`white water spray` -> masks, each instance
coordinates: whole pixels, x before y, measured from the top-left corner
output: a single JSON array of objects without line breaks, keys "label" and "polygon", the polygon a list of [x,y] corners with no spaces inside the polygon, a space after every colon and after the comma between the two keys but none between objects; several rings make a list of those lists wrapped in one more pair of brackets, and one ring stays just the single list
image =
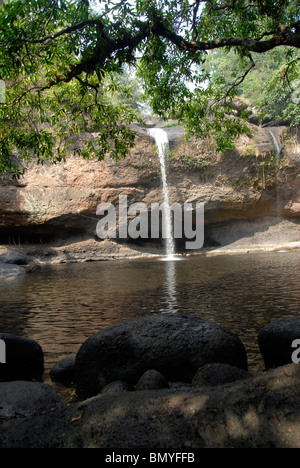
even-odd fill
[{"label": "white water spray", "polygon": [[154,138],[158,148],[158,153],[160,161],[162,182],[162,188],[165,207],[163,211],[163,221],[166,231],[166,253],[168,259],[173,259],[175,254],[175,249],[173,236],[171,211],[169,201],[169,192],[167,179],[166,158],[168,154],[169,148],[169,142],[167,132],[160,128],[153,128],[148,131],[150,136]]},{"label": "white water spray", "polygon": [[280,169],[280,157],[281,149],[275,134],[274,133],[271,129],[267,129],[272,138],[276,151],[276,193],[277,213],[277,217],[280,218],[280,198],[278,182],[278,173]]},{"label": "white water spray", "polygon": [[166,256],[161,260],[166,260],[166,281],[165,285],[166,289],[165,303],[163,308],[161,309],[161,313],[176,313],[178,310],[176,294],[176,275],[175,260],[181,259],[175,255],[175,248],[172,224],[172,216],[169,201],[169,190],[167,176],[167,159],[169,148],[169,142],[167,132],[159,128],[153,128],[148,131],[149,135],[154,138],[158,148],[158,152],[161,168],[162,188],[164,203],[164,209],[162,210],[163,218],[163,224],[165,228],[166,252]]},{"label": "white water spray", "polygon": [[276,153],[277,159],[280,154],[281,150],[278,142],[276,137],[271,129],[268,129],[269,132],[272,138],[274,145],[276,149]]}]

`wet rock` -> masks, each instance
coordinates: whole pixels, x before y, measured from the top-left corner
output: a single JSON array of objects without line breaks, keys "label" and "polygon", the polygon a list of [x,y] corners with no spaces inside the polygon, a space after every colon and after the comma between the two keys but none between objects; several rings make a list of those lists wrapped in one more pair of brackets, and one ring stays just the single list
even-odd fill
[{"label": "wet rock", "polygon": [[0,382],[0,417],[8,418],[30,416],[39,415],[56,408],[60,402],[60,397],[54,389],[49,385],[38,382],[16,381],[11,382]]},{"label": "wet rock", "polygon": [[169,388],[169,384],[166,378],[159,372],[153,369],[149,369],[151,370],[146,371],[140,378],[136,385],[135,389],[138,390],[158,390],[164,388]]},{"label": "wet rock", "polygon": [[75,381],[75,356],[71,356],[65,358],[61,360],[51,369],[49,374],[52,380],[53,381],[61,384],[68,387],[74,385]]},{"label": "wet rock", "polygon": [[150,369],[155,369],[163,374],[168,381],[174,381],[191,382],[198,368],[209,362],[224,362],[243,369],[247,370],[247,358],[244,346],[238,337],[229,331],[217,324],[195,317],[178,314],[159,314],[125,321],[102,330],[92,336],[82,345],[77,354],[75,364],[77,394],[81,398],[87,398],[98,394],[104,386],[115,380],[123,380],[135,385],[142,374]]},{"label": "wet rock", "polygon": [[293,341],[299,339],[300,341],[300,317],[290,317],[277,320],[265,326],[259,333],[258,338],[259,347],[264,360],[265,366],[268,369],[273,368],[287,364],[292,363],[292,355],[295,350],[292,346]]},{"label": "wet rock", "polygon": [[4,381],[13,380],[29,380],[41,378],[44,370],[44,357],[42,348],[36,341],[12,334],[0,333],[0,339],[5,343],[6,357],[6,362],[0,365],[0,380]]},{"label": "wet rock", "polygon": [[0,262],[7,264],[16,265],[28,265],[32,263],[34,263],[31,257],[30,258],[27,254],[20,250],[9,250],[1,255],[0,256]]},{"label": "wet rock", "polygon": [[212,386],[216,386],[245,379],[249,377],[248,372],[233,366],[227,364],[221,363],[214,363],[210,364],[207,364],[201,367],[196,373],[192,381],[192,387]]}]

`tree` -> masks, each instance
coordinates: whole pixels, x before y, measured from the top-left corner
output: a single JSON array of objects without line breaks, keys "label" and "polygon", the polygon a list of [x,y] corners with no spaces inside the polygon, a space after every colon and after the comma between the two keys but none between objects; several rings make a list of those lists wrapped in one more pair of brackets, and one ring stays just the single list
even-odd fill
[{"label": "tree", "polygon": [[[122,73],[124,65],[136,67],[138,75],[144,82],[146,96],[154,112],[161,117],[176,116],[186,128],[188,136],[192,133],[203,135],[213,131],[221,151],[230,146],[235,136],[246,130],[245,121],[230,117],[230,103],[236,92],[237,85],[244,81],[254,67],[253,53],[263,54],[280,46],[300,48],[298,0],[136,0],[110,1],[74,0],[7,0],[0,8],[0,78],[6,82],[6,103],[0,105],[0,171],[18,175],[20,171],[18,160],[34,157],[41,163],[48,157],[54,162],[64,159],[69,153],[69,141],[75,133],[90,133],[84,148],[75,148],[85,158],[97,157],[101,159],[108,153],[115,158],[123,157],[134,144],[134,133],[129,127],[136,117],[134,110],[123,103],[115,103],[108,98],[108,94],[115,91],[120,92],[122,85],[109,77]],[[210,81],[210,76],[202,66],[209,50],[225,49],[236,51],[244,62],[235,81],[225,94]],[[286,79],[294,64],[286,62]]]},{"label": "tree", "polygon": [[[237,96],[242,99],[241,103],[246,107],[255,108],[256,114],[261,121],[273,121],[281,122],[287,125],[294,126],[300,124],[300,109],[298,97],[291,91],[299,89],[300,81],[297,80],[300,74],[300,53],[299,49],[281,46],[262,54],[253,53],[252,55],[255,65],[249,74],[246,80],[242,81],[236,88]],[[210,80],[213,81],[215,87],[219,87],[225,95],[237,77],[237,72],[241,68],[243,59],[232,50],[227,51],[223,50],[212,51],[208,56],[205,65],[210,74]]]}]

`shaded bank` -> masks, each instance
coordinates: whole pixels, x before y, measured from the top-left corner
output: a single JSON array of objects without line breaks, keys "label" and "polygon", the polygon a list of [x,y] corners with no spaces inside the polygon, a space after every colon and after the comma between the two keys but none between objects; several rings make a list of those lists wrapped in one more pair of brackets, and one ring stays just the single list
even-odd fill
[{"label": "shaded bank", "polygon": [[0,448],[23,448],[171,448],[181,449],[196,448],[300,448],[300,367],[296,364],[290,364],[237,383],[224,385],[214,388],[210,387],[194,389],[127,392],[116,395],[99,395],[83,402],[75,403],[40,416],[4,421],[0,426]]},{"label": "shaded bank", "polygon": [[[181,252],[180,255],[191,255],[198,254],[206,256],[255,252],[270,252],[282,250],[292,251],[300,249],[300,225],[298,221],[284,220],[277,221],[271,218],[259,221],[242,220],[233,222],[229,225],[217,224],[207,230],[208,239],[202,249],[193,251]],[[165,255],[165,246],[142,242],[128,243],[121,243],[114,240],[106,239],[102,241],[98,239],[84,236],[70,236],[69,239],[41,243],[14,245],[0,245],[0,254],[15,250],[21,250],[31,256],[35,265],[44,264],[79,263],[83,262],[104,261],[119,259],[126,259],[142,257],[148,258]],[[212,235],[217,241],[208,241]]]}]

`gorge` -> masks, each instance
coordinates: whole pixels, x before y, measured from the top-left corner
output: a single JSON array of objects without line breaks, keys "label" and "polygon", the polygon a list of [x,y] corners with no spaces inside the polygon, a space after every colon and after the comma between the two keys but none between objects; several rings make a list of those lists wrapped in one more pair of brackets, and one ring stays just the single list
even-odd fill
[{"label": "gorge", "polygon": [[[158,254],[162,252],[162,244],[154,240],[132,242],[130,239],[118,242],[97,239],[96,232],[97,221],[96,208],[101,203],[111,203],[117,206],[120,195],[126,195],[129,203],[141,202],[150,207],[151,203],[162,201],[160,165],[154,140],[148,135],[149,129],[158,125],[151,123],[148,128],[136,126],[137,137],[135,146],[128,157],[117,162],[107,158],[103,161],[86,161],[74,156],[62,164],[37,166],[32,161],[22,179],[13,181],[5,177],[0,183],[0,235],[3,251],[10,246],[20,246],[40,262],[65,262],[69,258],[79,262],[89,258],[104,259],[143,255]],[[203,203],[205,207],[205,248],[242,248],[291,244],[299,241],[299,158],[294,136],[290,135],[286,127],[272,127],[277,139],[283,141],[283,149],[278,159],[269,129],[251,125],[251,134],[240,137],[236,149],[222,154],[216,153],[213,142],[195,138],[185,139],[182,129],[171,122],[170,124],[158,123],[167,132],[170,146],[168,168],[169,198],[171,204],[177,202]],[[183,242],[176,240],[176,251],[184,252]]]}]

